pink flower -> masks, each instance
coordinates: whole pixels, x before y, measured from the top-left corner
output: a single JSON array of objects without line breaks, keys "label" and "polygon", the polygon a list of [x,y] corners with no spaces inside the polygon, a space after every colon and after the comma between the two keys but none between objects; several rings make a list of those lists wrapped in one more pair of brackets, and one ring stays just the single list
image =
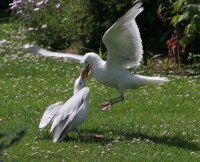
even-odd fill
[{"label": "pink flower", "polygon": [[43,0],[37,3],[36,4],[37,8],[38,7],[44,4],[44,1]]},{"label": "pink flower", "polygon": [[34,11],[36,11],[40,10],[40,8],[35,8]]},{"label": "pink flower", "polygon": [[16,0],[15,2],[18,4],[19,4],[23,1],[21,0]]},{"label": "pink flower", "polygon": [[31,27],[27,29],[29,30],[27,31],[31,31],[30,32],[34,30],[35,29]]},{"label": "pink flower", "polygon": [[48,2],[48,0],[44,0],[44,1],[45,6]]},{"label": "pink flower", "polygon": [[41,25],[43,26],[40,28],[45,29],[49,26],[47,24],[43,24],[45,25]]},{"label": "pink flower", "polygon": [[9,8],[12,10],[13,10],[18,7],[17,6],[17,5],[13,5]]},{"label": "pink flower", "polygon": [[22,2],[22,0],[13,0],[13,3],[9,3],[10,9],[13,10],[19,6]]},{"label": "pink flower", "polygon": [[55,5],[55,8],[58,9],[60,8],[61,4],[59,3]]}]

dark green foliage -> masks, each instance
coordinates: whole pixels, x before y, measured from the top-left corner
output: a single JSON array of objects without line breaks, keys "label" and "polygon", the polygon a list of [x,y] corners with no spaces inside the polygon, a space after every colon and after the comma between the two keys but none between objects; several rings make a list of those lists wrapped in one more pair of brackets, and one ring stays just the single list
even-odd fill
[{"label": "dark green foliage", "polygon": [[12,0],[1,0],[0,3],[0,10],[4,10],[9,8],[9,3],[12,3]]},{"label": "dark green foliage", "polygon": [[[78,48],[80,52],[84,52],[93,50],[97,52],[100,47],[102,52],[105,53],[106,49],[101,40],[106,30],[120,17],[129,9],[134,5],[134,0],[100,0],[96,1],[88,0],[70,0],[66,1],[62,0],[51,0],[46,4],[40,6],[38,11],[35,11],[36,5],[34,5],[41,0],[37,0],[35,4],[26,1],[17,9],[23,12],[19,12],[15,11],[14,14],[18,21],[20,26],[24,26],[27,37],[29,41],[35,41],[38,45],[48,46],[55,50],[62,50],[72,46]],[[169,41],[173,42],[173,38],[178,38],[176,45],[176,52],[170,55],[175,56],[174,60],[181,60],[181,62],[188,63],[187,59],[190,53],[199,53],[200,47],[197,40],[200,38],[199,33],[200,28],[199,5],[198,1],[174,0],[169,1],[163,0],[152,1],[150,0],[143,0],[143,4],[144,10],[136,19],[138,25],[140,30],[144,48],[144,62],[147,63],[147,58],[150,57],[152,53],[157,54],[169,54],[173,47],[169,45]],[[56,4],[61,4],[60,8],[55,8]],[[47,28],[43,30],[42,26],[47,24]]]},{"label": "dark green foliage", "polygon": [[[70,46],[74,44],[80,47],[86,47],[95,50],[99,48],[101,44],[101,40],[104,33],[114,22],[132,6],[132,0],[126,1],[120,1],[116,3],[116,1],[104,1],[104,0],[93,2],[90,0],[61,1],[58,3],[61,3],[61,7],[59,9],[55,9],[55,5],[58,1],[53,0],[46,5],[41,7],[38,11],[34,11],[35,6],[29,3],[23,4],[23,10],[22,14],[18,15],[18,19],[20,24],[24,25],[26,29],[33,28],[32,32],[27,32],[27,35],[30,41],[36,41],[39,45],[49,46],[54,49],[63,49]],[[40,28],[43,24],[47,24],[48,28],[45,30]],[[20,8],[17,9],[20,10]]]},{"label": "dark green foliage", "polygon": [[[74,44],[80,47],[85,47],[97,51],[99,47],[103,47],[103,51],[105,51],[105,47],[102,44],[102,39],[103,35],[108,28],[120,17],[129,9],[133,6],[134,0],[127,0],[119,1],[114,0],[110,1],[104,0],[93,1],[89,0],[61,1],[61,5],[60,9],[55,9],[55,4],[59,2],[52,0],[48,5],[44,6],[38,11],[34,11],[34,7],[30,4],[25,7],[25,9],[19,19],[26,28],[36,28],[38,31],[27,32],[29,40],[36,41],[39,45],[49,46],[54,49],[64,49]],[[144,3],[145,10],[143,12],[137,19],[140,29],[146,51],[156,50],[156,52],[161,52],[165,47],[161,45],[166,40],[166,36],[160,37],[160,33],[164,31],[162,27],[162,24],[157,17],[156,12],[158,6],[150,1],[146,0]],[[48,28],[46,30],[42,30],[41,27],[44,24],[48,24]]]},{"label": "dark green foliage", "polygon": [[92,22],[94,25],[93,31],[89,34],[93,35],[92,41],[88,44],[90,48],[97,49],[100,47],[102,42],[101,41],[104,34],[107,29],[120,17],[132,6],[133,0],[110,0],[112,1],[102,0],[96,1],[88,0],[91,6],[90,8],[91,12],[91,13],[94,17],[94,22]]},{"label": "dark green foliage", "polygon": [[12,0],[1,0],[0,3],[0,23],[4,21],[8,21],[9,19],[9,15],[10,13],[8,7],[9,9],[9,4],[10,2],[11,4]]},{"label": "dark green foliage", "polygon": [[189,53],[196,53],[196,54],[200,53],[200,47],[198,41],[200,38],[200,32],[199,34],[200,28],[200,2],[197,0],[182,0],[174,1],[176,0],[170,1],[164,1],[160,0],[160,6],[158,12],[162,14],[162,16],[164,19],[174,32],[178,38],[178,41],[177,46],[179,46],[180,51],[178,52],[180,55],[180,61],[183,63],[189,63],[188,59]]},{"label": "dark green foliage", "polygon": [[[64,49],[74,44],[80,47],[85,47],[97,51],[100,46],[105,52],[105,48],[102,44],[102,39],[103,35],[108,28],[120,17],[129,9],[133,6],[134,0],[113,0],[109,1],[105,0],[92,1],[90,0],[60,1],[61,5],[60,9],[55,9],[55,5],[59,1],[51,0],[47,5],[40,7],[40,11],[34,11],[34,8],[32,4],[26,4],[21,15],[19,17],[19,22],[27,28],[25,29],[31,28],[38,29],[27,33],[29,40],[36,41],[39,45],[49,46],[54,49]],[[160,37],[160,33],[164,31],[161,23],[157,17],[156,13],[158,5],[147,0],[144,3],[144,7],[145,9],[142,14],[138,16],[137,21],[139,25],[141,33],[144,43],[145,51],[149,51],[156,50],[157,53],[166,48],[160,44],[165,43],[166,36]],[[41,29],[42,24],[48,24],[48,28],[45,30]]]},{"label": "dark green foliage", "polygon": [[[55,5],[59,3],[53,0],[54,1],[49,1],[48,5],[41,5],[38,11],[33,10],[36,8],[33,4],[29,3],[23,4],[22,9],[18,8],[18,10],[23,10],[23,12],[17,15],[19,24],[25,26],[25,31],[29,40],[34,41],[40,45],[49,46],[54,49],[64,49],[69,46],[73,44],[78,44],[83,47],[83,39],[86,43],[91,40],[87,37],[87,33],[91,33],[90,31],[93,26],[89,25],[93,20],[89,13],[87,9],[87,3],[80,0],[58,2],[61,4],[61,7],[56,9]],[[46,24],[48,28],[43,28],[41,27]],[[16,16],[17,12],[13,15]]]}]

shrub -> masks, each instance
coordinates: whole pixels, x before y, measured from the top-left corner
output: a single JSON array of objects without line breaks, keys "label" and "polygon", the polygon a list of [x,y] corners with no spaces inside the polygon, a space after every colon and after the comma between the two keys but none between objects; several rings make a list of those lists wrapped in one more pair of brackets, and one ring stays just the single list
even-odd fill
[{"label": "shrub", "polygon": [[61,0],[56,0],[46,1],[44,0],[35,2],[22,0],[22,2],[15,7],[12,7],[15,19],[17,18],[18,24],[25,27],[26,31],[27,38],[31,41],[36,41],[39,45],[49,46],[54,49],[63,49],[72,45],[77,44],[82,47],[97,49],[101,46],[101,40],[104,33],[123,13],[129,9],[131,4],[132,4],[132,0],[126,1],[127,0],[119,1],[112,1],[100,0],[94,2],[90,0],[71,0],[67,1]]},{"label": "shrub", "polygon": [[86,40],[86,43],[91,40],[85,38],[87,33],[86,32],[91,30],[93,27],[87,24],[91,24],[92,18],[89,14],[89,12],[86,7],[87,6],[84,1],[79,0],[67,1],[62,0],[58,1],[57,0],[45,1],[37,1],[36,3],[33,1],[27,1],[23,0],[16,8],[13,8],[14,14],[15,19],[17,17],[18,24],[23,26],[27,30],[25,30],[28,40],[32,41],[36,41],[39,45],[49,46],[54,49],[63,49],[74,43],[82,45],[84,40]]},{"label": "shrub", "polygon": [[162,19],[172,26],[174,32],[173,32],[171,37],[167,43],[168,47],[168,55],[173,59],[180,64],[180,62],[184,63],[188,63],[188,59],[189,53],[199,53],[200,49],[199,44],[198,46],[198,41],[200,38],[200,9],[200,5],[197,1],[193,0],[179,0],[177,1],[165,1],[160,4],[159,10],[158,10],[160,14]]},{"label": "shrub", "polygon": [[[98,47],[102,47],[102,52],[104,52],[105,48],[102,44],[101,40],[106,30],[121,16],[129,9],[130,9],[134,2],[134,0],[109,0],[111,1],[103,0],[94,1],[90,0],[70,0],[66,1],[62,0],[52,0],[45,4],[40,5],[40,8],[35,5],[40,2],[46,2],[41,0],[35,1],[38,3],[23,0],[21,4],[17,7],[13,15],[16,17],[17,12],[18,14],[18,20],[19,24],[24,26],[27,30],[26,30],[29,40],[34,41],[41,45],[48,46],[55,49],[63,49],[70,46],[74,44],[78,44],[80,46],[92,49],[97,51]],[[158,5],[149,0],[144,0],[144,7],[145,9],[139,17],[137,17],[137,22],[140,28],[141,34],[144,44],[145,51],[149,51],[160,52],[165,48],[163,45],[165,41],[166,37],[159,37],[164,30],[162,25],[156,15]],[[49,27],[45,30],[40,27],[45,24]],[[59,10],[55,8],[56,4],[60,4]]]}]

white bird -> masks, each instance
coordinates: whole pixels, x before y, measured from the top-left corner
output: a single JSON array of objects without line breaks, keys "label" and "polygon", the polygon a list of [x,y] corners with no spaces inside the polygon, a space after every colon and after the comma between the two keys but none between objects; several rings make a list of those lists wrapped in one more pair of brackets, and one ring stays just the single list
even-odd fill
[{"label": "white bird", "polygon": [[[48,107],[47,108],[42,117],[40,121],[39,128],[41,133],[43,131],[46,126],[50,123],[52,123],[54,119],[58,114],[58,113],[63,105],[65,103],[61,102],[58,102],[53,104]],[[73,93],[74,95],[83,88],[86,87],[86,80],[82,78],[86,77],[88,76],[82,76],[84,75],[80,76],[76,79],[76,80],[74,84],[74,93]]]},{"label": "white bird", "polygon": [[53,142],[55,142],[63,140],[67,133],[71,131],[75,131],[77,132],[79,136],[81,136],[80,132],[80,128],[81,124],[85,121],[88,115],[89,109],[89,91],[90,91],[88,87],[86,87],[86,78],[85,74],[87,73],[82,73],[82,75],[76,79],[74,86],[74,95],[68,100],[64,103],[60,102],[54,104],[48,107],[46,111],[44,113],[40,122],[39,127],[40,131],[42,131],[47,124],[52,123],[51,129],[50,132],[53,133]]},{"label": "white bird", "polygon": [[94,78],[98,81],[107,86],[112,87],[118,90],[121,96],[111,99],[107,101],[102,104],[103,110],[109,110],[114,103],[120,102],[124,100],[124,94],[127,89],[131,89],[153,84],[157,84],[164,83],[170,81],[166,78],[158,77],[150,77],[133,74],[130,73],[127,69],[138,66],[142,58],[143,50],[142,42],[139,30],[135,20],[136,16],[144,10],[141,6],[143,3],[137,2],[127,13],[116,21],[105,33],[102,40],[105,45],[107,49],[107,60],[103,61],[97,54],[93,53],[86,53],[84,56],[72,54],[67,54],[52,52],[46,50],[35,46],[29,46],[25,47],[30,51],[34,53],[38,53],[45,56],[63,57],[72,60],[76,61],[82,64],[85,71],[90,70]]}]

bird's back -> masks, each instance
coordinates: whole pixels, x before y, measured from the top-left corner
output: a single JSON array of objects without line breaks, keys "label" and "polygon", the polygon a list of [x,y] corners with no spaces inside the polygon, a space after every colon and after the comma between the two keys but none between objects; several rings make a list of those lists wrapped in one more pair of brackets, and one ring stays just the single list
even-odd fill
[{"label": "bird's back", "polygon": [[89,109],[89,88],[87,87],[85,87],[71,97],[62,107],[63,108],[59,111],[59,115],[55,118],[51,128],[51,133],[53,130],[53,140],[54,142],[58,141],[58,140],[69,132],[72,131],[79,129],[81,124],[85,121],[88,115]]}]

